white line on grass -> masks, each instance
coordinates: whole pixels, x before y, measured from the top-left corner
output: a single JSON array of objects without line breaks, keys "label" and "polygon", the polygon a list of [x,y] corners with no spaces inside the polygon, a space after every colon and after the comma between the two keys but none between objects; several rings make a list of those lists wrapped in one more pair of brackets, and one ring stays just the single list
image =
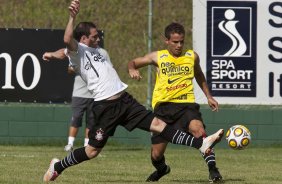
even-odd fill
[{"label": "white line on grass", "polygon": [[26,155],[22,154],[18,155],[12,154],[14,155],[6,154],[0,154],[0,157],[14,157],[27,158],[33,158],[36,156],[34,155]]}]

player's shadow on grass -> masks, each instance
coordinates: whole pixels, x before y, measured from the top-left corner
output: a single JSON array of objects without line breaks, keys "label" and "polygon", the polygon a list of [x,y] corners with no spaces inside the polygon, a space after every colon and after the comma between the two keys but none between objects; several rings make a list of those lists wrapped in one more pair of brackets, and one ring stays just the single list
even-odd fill
[{"label": "player's shadow on grass", "polygon": [[[176,180],[175,179],[171,181],[174,183],[194,183],[192,184],[201,183],[208,183],[208,181],[206,180],[190,180],[188,179],[184,180],[182,179]],[[246,180],[239,178],[227,178],[229,179],[224,179],[221,181],[217,183],[238,183],[243,184],[241,183],[245,181]]]}]

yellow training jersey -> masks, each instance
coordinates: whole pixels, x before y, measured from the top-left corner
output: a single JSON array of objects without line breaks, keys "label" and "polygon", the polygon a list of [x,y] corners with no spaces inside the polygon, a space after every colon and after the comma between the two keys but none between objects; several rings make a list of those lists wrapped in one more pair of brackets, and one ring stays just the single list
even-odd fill
[{"label": "yellow training jersey", "polygon": [[195,103],[195,98],[193,90],[194,66],[194,52],[191,50],[187,50],[183,56],[175,58],[166,50],[158,51],[158,58],[157,62],[158,66],[158,72],[156,76],[156,80],[155,87],[153,92],[152,105],[153,109],[159,104],[164,102],[183,103]]}]

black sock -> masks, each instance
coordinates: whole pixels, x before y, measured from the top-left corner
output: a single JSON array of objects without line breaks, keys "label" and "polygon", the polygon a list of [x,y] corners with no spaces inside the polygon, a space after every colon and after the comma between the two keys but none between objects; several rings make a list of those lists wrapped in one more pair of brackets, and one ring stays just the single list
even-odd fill
[{"label": "black sock", "polygon": [[203,157],[205,161],[208,166],[209,170],[215,168],[216,167],[215,154],[213,148],[211,152],[211,153],[207,155],[202,154]]},{"label": "black sock", "polygon": [[186,133],[180,130],[176,130],[168,126],[166,126],[162,132],[160,134],[164,139],[174,144],[178,144],[185,145],[199,149],[202,145],[203,141],[203,137],[197,138],[192,135],[188,133]]},{"label": "black sock", "polygon": [[167,166],[165,162],[165,157],[164,156],[159,160],[155,160],[152,158],[151,157],[152,164],[156,169],[158,172],[165,172],[167,168]]},{"label": "black sock", "polygon": [[87,156],[85,151],[85,147],[81,147],[81,148],[76,149],[73,151],[66,157],[62,160],[56,163],[55,163],[54,167],[58,174],[61,174],[62,171],[71,166],[76,165],[84,161],[89,160],[88,156]]}]

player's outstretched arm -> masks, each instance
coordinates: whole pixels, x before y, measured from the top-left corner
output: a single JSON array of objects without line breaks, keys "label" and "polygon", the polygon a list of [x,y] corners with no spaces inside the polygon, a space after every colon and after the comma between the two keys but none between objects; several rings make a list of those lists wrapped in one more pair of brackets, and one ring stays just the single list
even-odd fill
[{"label": "player's outstretched arm", "polygon": [[42,57],[43,60],[46,61],[55,60],[53,59],[61,60],[65,59],[67,57],[64,52],[65,49],[63,48],[56,51],[52,52],[45,52]]},{"label": "player's outstretched arm", "polygon": [[153,52],[141,57],[139,57],[132,60],[128,62],[128,72],[131,78],[134,79],[138,80],[142,79],[142,77],[138,69],[148,65],[155,65],[157,68],[157,52]]}]

